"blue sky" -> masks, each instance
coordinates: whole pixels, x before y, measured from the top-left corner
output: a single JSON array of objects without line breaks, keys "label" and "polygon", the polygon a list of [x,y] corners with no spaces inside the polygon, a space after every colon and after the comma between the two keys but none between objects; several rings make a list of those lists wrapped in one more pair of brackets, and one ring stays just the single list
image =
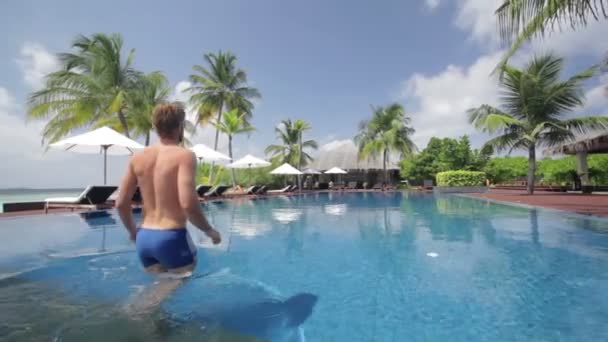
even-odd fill
[{"label": "blue sky", "polygon": [[[273,128],[283,118],[300,118],[312,123],[311,137],[330,146],[354,136],[358,122],[370,115],[370,105],[382,105],[395,101],[403,103],[418,133],[413,137],[420,148],[424,147],[430,136],[458,136],[470,133],[474,144],[479,145],[486,136],[473,132],[463,115],[465,109],[486,102],[497,103],[497,85],[488,75],[500,56],[500,45],[497,41],[493,11],[501,0],[340,1],[147,1],[144,7],[140,1],[24,1],[10,0],[4,3],[0,19],[0,28],[4,42],[0,46],[0,134],[0,158],[9,161],[0,167],[0,187],[25,186],[81,186],[99,177],[98,156],[71,155],[61,152],[43,153],[38,132],[42,123],[24,123],[25,99],[28,93],[40,86],[42,75],[56,68],[55,53],[69,50],[70,43],[77,34],[120,32],[127,48],[136,48],[135,66],[146,71],[162,70],[176,89],[183,88],[193,65],[202,63],[202,54],[222,49],[234,52],[239,57],[239,65],[248,72],[250,83],[261,91],[263,97],[255,108],[253,124],[259,129],[251,137],[237,139],[237,156],[249,152],[262,155],[263,148],[274,141]],[[567,71],[579,70],[597,62],[608,49],[599,43],[608,31],[606,22],[592,24],[584,31],[555,33],[547,43],[536,42],[519,53],[514,61],[519,64],[536,51],[553,51],[568,58]],[[599,79],[589,83],[589,110],[605,110],[606,100],[598,86]],[[112,158],[109,179],[117,182],[125,158]],[[211,144],[211,129],[201,129],[194,140]],[[67,176],[65,169],[78,167],[79,174]],[[174,98],[187,98],[176,90]]]}]

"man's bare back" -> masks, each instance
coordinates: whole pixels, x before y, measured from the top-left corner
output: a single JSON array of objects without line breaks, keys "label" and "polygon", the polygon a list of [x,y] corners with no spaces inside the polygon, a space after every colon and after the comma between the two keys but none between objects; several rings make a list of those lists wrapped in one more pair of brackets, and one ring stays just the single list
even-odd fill
[{"label": "man's bare back", "polygon": [[145,149],[143,153],[134,156],[131,162],[132,168],[137,180],[143,200],[143,215],[141,225],[147,227],[152,227],[160,229],[172,229],[185,227],[187,216],[181,204],[178,184],[180,168],[191,168],[192,153],[183,148],[176,146],[169,146],[157,145]]}]

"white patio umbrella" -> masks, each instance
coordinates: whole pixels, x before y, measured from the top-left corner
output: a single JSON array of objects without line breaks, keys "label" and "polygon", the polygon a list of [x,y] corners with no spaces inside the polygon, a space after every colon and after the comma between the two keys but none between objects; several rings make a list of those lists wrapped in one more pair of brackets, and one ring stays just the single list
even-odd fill
[{"label": "white patio umbrella", "polygon": [[287,163],[285,163],[270,172],[271,174],[282,175],[301,175],[304,173]]},{"label": "white patio umbrella", "polygon": [[262,159],[253,156],[249,154],[248,155],[229,164],[225,167],[236,169],[247,169],[263,167],[270,166],[271,163]]},{"label": "white patio umbrella", "polygon": [[324,172],[326,174],[347,174],[347,172],[338,167],[334,167]]},{"label": "white patio umbrella", "polygon": [[132,140],[108,127],[102,127],[95,130],[68,138],[49,145],[49,147],[60,149],[73,152],[94,154],[99,153],[103,154],[104,158],[104,185],[107,181],[107,155],[129,155],[133,154],[135,150],[143,149],[145,147],[137,142]]},{"label": "white patio umbrella", "polygon": [[291,175],[298,176],[303,174],[302,172],[298,170],[294,167],[287,163],[282,164],[282,165],[275,169],[270,172],[271,174],[280,175]]},{"label": "white patio umbrella", "polygon": [[197,144],[189,149],[193,151],[200,162],[206,161],[207,162],[212,162],[231,161],[231,158],[203,144]]},{"label": "white patio umbrella", "polygon": [[302,171],[303,175],[304,174],[318,175],[322,174],[321,172],[315,169],[311,168],[308,168]]},{"label": "white patio umbrella", "polygon": [[326,174],[335,174],[339,175],[342,174],[346,174],[348,173],[344,170],[338,167],[334,167],[324,172]]}]

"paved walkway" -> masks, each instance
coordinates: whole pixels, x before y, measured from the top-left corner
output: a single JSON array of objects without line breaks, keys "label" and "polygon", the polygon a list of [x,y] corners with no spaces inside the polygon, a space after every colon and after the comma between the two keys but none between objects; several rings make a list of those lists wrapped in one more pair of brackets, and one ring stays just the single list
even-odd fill
[{"label": "paved walkway", "polygon": [[491,190],[487,193],[483,194],[472,194],[471,196],[482,198],[487,198],[499,201],[511,202],[553,208],[588,215],[594,215],[608,217],[608,195],[598,194],[587,195],[572,193],[537,192],[533,195],[529,195],[521,191],[503,190]]}]

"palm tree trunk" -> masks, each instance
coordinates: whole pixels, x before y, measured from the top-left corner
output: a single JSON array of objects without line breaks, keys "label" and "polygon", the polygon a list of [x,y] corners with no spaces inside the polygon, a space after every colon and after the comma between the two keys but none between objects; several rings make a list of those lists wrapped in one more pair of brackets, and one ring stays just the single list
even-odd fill
[{"label": "palm tree trunk", "polygon": [[387,163],[387,151],[386,148],[383,152],[383,164],[384,178],[384,182],[387,186],[388,180]]},{"label": "palm tree trunk", "polygon": [[[221,119],[223,107],[223,100],[220,100],[218,114],[217,123],[219,124]],[[219,138],[219,128],[216,127],[215,139],[214,144],[214,150],[218,151],[217,150]],[[209,184],[212,184],[212,178],[213,174],[214,162],[212,162],[209,172]]]},{"label": "palm tree trunk", "polygon": [[[228,139],[229,139],[228,143],[229,151],[229,156],[232,160],[232,135],[228,135]],[[231,168],[231,174],[233,188],[235,185],[236,187],[235,174],[234,168]]]},{"label": "palm tree trunk", "polygon": [[118,116],[125,135],[126,137],[130,138],[130,136],[128,126],[125,115],[124,114],[120,109],[117,113]]},{"label": "palm tree trunk", "polygon": [[534,144],[527,149],[529,149],[529,153],[527,183],[527,193],[529,194],[533,194],[534,192],[535,175],[536,165],[536,149]]},{"label": "palm tree trunk", "polygon": [[145,141],[145,146],[149,146],[150,140],[150,132],[149,130],[146,134]]},{"label": "palm tree trunk", "polygon": [[[302,152],[303,148],[302,143],[302,131],[300,131],[299,134],[299,153],[298,166],[298,170],[301,170],[302,166],[302,157],[303,159]],[[301,175],[299,175],[297,176],[298,184],[298,188],[301,192],[302,186]]]}]

